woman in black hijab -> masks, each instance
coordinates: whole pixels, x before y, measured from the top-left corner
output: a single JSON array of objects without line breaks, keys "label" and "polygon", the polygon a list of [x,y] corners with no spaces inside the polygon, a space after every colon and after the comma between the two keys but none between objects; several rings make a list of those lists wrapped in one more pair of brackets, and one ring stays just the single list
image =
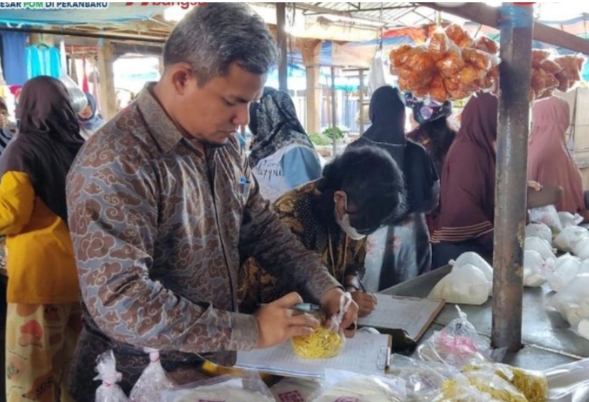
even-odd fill
[{"label": "woman in black hijab", "polygon": [[407,190],[407,212],[403,219],[378,232],[369,239],[366,281],[370,281],[369,275],[373,275],[372,282],[377,283],[379,290],[387,288],[429,271],[431,267],[431,248],[425,215],[437,207],[439,199],[439,178],[434,164],[431,158],[423,147],[407,139],[405,134],[406,108],[403,98],[399,90],[390,86],[385,86],[376,90],[372,96],[369,113],[372,124],[362,137],[349,146],[376,146],[388,151],[403,171]]},{"label": "woman in black hijab", "polygon": [[52,400],[54,395],[66,390],[67,366],[73,355],[81,325],[81,315],[77,269],[67,223],[67,211],[65,191],[66,177],[73,161],[84,141],[79,134],[79,126],[65,86],[54,78],[43,76],[28,81],[24,86],[17,109],[17,117],[20,121],[20,130],[0,157],[0,234],[7,235],[7,251],[10,256],[6,264],[9,278],[7,293],[6,392],[8,402],[24,399],[39,400]]}]

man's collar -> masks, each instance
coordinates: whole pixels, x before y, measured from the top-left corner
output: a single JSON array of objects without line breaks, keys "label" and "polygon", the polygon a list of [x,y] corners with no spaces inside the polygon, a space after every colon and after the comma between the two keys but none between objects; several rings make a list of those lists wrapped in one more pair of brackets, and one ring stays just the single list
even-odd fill
[{"label": "man's collar", "polygon": [[147,124],[149,130],[155,140],[164,153],[170,152],[184,137],[178,128],[168,115],[161,104],[156,98],[153,92],[154,85],[156,84],[152,82],[147,84],[136,99],[137,105]]}]

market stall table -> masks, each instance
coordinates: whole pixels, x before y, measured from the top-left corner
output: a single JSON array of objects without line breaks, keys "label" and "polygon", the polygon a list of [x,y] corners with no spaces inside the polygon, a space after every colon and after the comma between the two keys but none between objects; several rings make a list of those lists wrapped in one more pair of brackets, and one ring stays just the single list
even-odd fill
[{"label": "market stall table", "polygon": [[[524,289],[523,306],[523,317],[522,340],[524,347],[519,353],[508,354],[502,362],[526,369],[543,370],[589,357],[589,342],[570,331],[568,323],[562,318],[558,312],[549,311],[546,306],[550,296],[550,288],[528,288]],[[426,298],[438,282],[451,271],[452,267],[448,266],[380,292],[384,294]],[[461,309],[468,315],[468,319],[482,336],[490,339],[492,324],[492,299],[485,304],[481,306],[460,305]],[[440,330],[458,316],[456,308],[454,304],[447,304],[420,342],[425,341],[434,331]]]}]

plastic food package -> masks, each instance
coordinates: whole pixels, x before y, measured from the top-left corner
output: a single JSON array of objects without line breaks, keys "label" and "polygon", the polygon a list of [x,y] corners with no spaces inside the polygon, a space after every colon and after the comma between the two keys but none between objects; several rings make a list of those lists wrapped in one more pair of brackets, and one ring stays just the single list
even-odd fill
[{"label": "plastic food package", "polygon": [[445,57],[446,53],[450,50],[451,42],[446,33],[440,28],[433,33],[429,41],[428,50],[432,57],[436,62],[440,60]]},{"label": "plastic food package", "polygon": [[444,364],[430,361],[426,362],[395,354],[391,356],[391,365],[389,370],[390,374],[405,381],[408,402],[429,402],[434,400],[439,394],[444,382],[458,375],[459,371]]},{"label": "plastic food package", "polygon": [[584,338],[585,339],[589,340],[589,318],[585,318],[583,319],[582,319],[574,330],[575,333],[579,336]]},{"label": "plastic food package", "polygon": [[109,350],[98,357],[96,371],[99,373],[95,380],[101,380],[102,384],[97,389],[95,395],[95,402],[129,402],[128,398],[117,383],[121,381],[122,377],[121,373],[117,372],[116,367],[116,360],[113,351]]},{"label": "plastic food package", "polygon": [[554,61],[564,68],[561,72],[566,78],[572,81],[581,81],[581,72],[582,72],[585,60],[583,56],[561,56],[555,58]]},{"label": "plastic food package", "polygon": [[465,252],[459,256],[459,257],[456,261],[450,260],[448,265],[452,265],[455,268],[459,266],[470,264],[478,268],[484,273],[486,278],[490,285],[489,290],[489,296],[492,296],[493,276],[494,271],[492,267],[481,256],[474,252]]},{"label": "plastic food package", "polygon": [[581,321],[589,318],[589,294],[587,290],[589,287],[589,273],[581,273],[574,277],[572,281],[558,292],[550,301],[550,305],[556,309],[570,325],[574,327],[578,326]]},{"label": "plastic food package", "polygon": [[149,402],[153,401],[153,396],[161,391],[174,388],[175,384],[168,378],[166,373],[161,364],[159,351],[151,349],[145,349],[145,352],[149,354],[150,362],[141,375],[132,390],[130,396],[131,402]]},{"label": "plastic food package", "polygon": [[391,74],[396,75],[399,73],[399,69],[405,65],[406,63],[409,52],[412,50],[412,46],[408,45],[402,45],[397,48],[392,50],[390,54],[391,68]]},{"label": "plastic food package", "polygon": [[531,209],[529,210],[530,220],[531,223],[541,223],[545,224],[554,232],[559,233],[563,228],[559,216],[554,205],[547,206]]},{"label": "plastic food package", "polygon": [[544,260],[553,259],[551,260],[556,260],[556,255],[555,257],[554,251],[549,243],[545,240],[538,237],[526,237],[524,250],[532,250],[537,252],[541,255]]},{"label": "plastic food package", "polygon": [[578,214],[574,215],[568,212],[564,212],[560,211],[562,212],[558,212],[558,216],[561,222],[562,227],[565,228],[569,226],[577,226],[583,222],[583,218]]},{"label": "plastic food package", "polygon": [[343,317],[349,306],[352,302],[352,297],[348,294],[343,294],[341,300],[341,307],[337,316],[333,317],[329,328],[326,328],[322,325],[315,330],[313,334],[303,337],[293,337],[291,341],[294,353],[298,356],[305,359],[327,359],[337,356],[341,351],[345,345],[345,336],[340,327]]},{"label": "plastic food package", "polygon": [[551,52],[547,50],[539,49],[533,49],[532,52],[532,66],[536,68],[540,68],[541,67],[543,62],[550,58],[551,54]]},{"label": "plastic food package", "polygon": [[556,74],[562,71],[563,67],[553,60],[549,59],[543,61],[540,65],[541,68],[548,72],[552,74]]},{"label": "plastic food package", "polygon": [[525,232],[527,237],[538,237],[543,239],[552,244],[553,239],[552,236],[552,232],[548,226],[544,224],[527,224]]},{"label": "plastic food package", "polygon": [[462,50],[462,54],[465,62],[471,65],[477,69],[487,71],[492,67],[491,59],[491,55],[483,51],[472,48],[466,48]]},{"label": "plastic food package", "polygon": [[474,43],[474,47],[479,50],[492,54],[497,54],[500,49],[499,43],[496,41],[489,38],[485,36],[481,36],[476,39]]},{"label": "plastic food package", "polygon": [[459,370],[461,370],[468,365],[477,362],[491,362],[500,360],[504,357],[505,349],[492,350],[487,342],[483,341],[472,324],[467,319],[467,315],[457,307],[459,317],[453,320],[441,331],[437,331],[424,343],[417,350],[419,358],[424,361],[428,362],[432,361],[446,364]]},{"label": "plastic food package", "polygon": [[456,52],[449,52],[441,59],[436,63],[436,67],[440,73],[443,77],[450,78],[454,76],[465,67],[465,62],[461,54]]},{"label": "plastic food package", "polygon": [[274,396],[261,380],[258,375],[254,373],[249,373],[247,378],[237,378],[226,376],[215,377],[204,381],[179,387],[175,389],[161,391],[158,398],[154,397],[151,401],[172,402],[248,402],[254,401],[259,402],[275,402]]},{"label": "plastic food package", "polygon": [[321,389],[309,397],[309,402],[340,402],[344,401],[363,402],[404,402],[406,399],[405,382],[400,379],[391,377],[367,376],[349,372],[336,370],[326,370],[326,379]]},{"label": "plastic food package", "polygon": [[434,299],[442,299],[449,303],[455,304],[482,305],[488,300],[492,285],[482,270],[471,264],[467,264],[459,266],[455,266],[450,274],[444,277],[434,288],[430,293],[429,298]]},{"label": "plastic food package", "polygon": [[474,371],[464,373],[451,380],[444,383],[440,397],[436,402],[527,402],[525,396],[508,382],[490,370]]},{"label": "plastic food package", "polygon": [[474,41],[471,35],[463,28],[457,24],[450,24],[445,30],[448,37],[457,45],[461,48],[469,48],[474,45]]},{"label": "plastic food package", "polygon": [[317,392],[321,387],[321,383],[315,380],[299,378],[291,378],[287,377],[282,380],[271,388],[271,391],[276,400],[280,402],[287,402],[308,401],[310,396]]},{"label": "plastic food package", "polygon": [[568,254],[565,254],[557,259],[553,271],[548,273],[547,276],[548,285],[553,291],[558,292],[568,284],[579,272],[582,264],[581,260]]},{"label": "plastic food package", "polygon": [[448,95],[445,87],[443,78],[439,74],[435,74],[431,82],[429,92],[431,98],[435,101],[442,103],[448,99]]},{"label": "plastic food package", "polygon": [[523,282],[525,287],[541,287],[547,280],[548,272],[552,271],[554,266],[554,260],[550,259],[545,261],[538,252],[531,250],[525,250],[524,255],[523,274],[524,280]]},{"label": "plastic food package", "polygon": [[589,259],[589,238],[582,238],[577,242],[573,248],[573,254],[578,257],[582,260],[584,261]]},{"label": "plastic food package", "polygon": [[553,242],[554,247],[561,251],[569,253],[574,251],[575,247],[580,240],[587,238],[589,238],[589,231],[583,227],[575,226],[566,226],[556,237]]},{"label": "plastic food package", "polygon": [[493,372],[499,377],[508,382],[526,397],[528,402],[545,402],[548,397],[548,383],[546,377],[543,373],[525,370],[497,363],[489,364],[474,364],[466,368],[464,372],[482,371]]}]

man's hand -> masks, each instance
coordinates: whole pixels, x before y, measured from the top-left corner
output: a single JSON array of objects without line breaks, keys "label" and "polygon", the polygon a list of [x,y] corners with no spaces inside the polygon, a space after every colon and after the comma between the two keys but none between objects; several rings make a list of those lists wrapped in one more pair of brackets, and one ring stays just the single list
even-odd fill
[{"label": "man's hand", "polygon": [[320,324],[318,320],[309,315],[290,310],[294,305],[304,302],[298,293],[290,293],[284,297],[262,307],[255,314],[259,329],[259,336],[257,348],[261,349],[276,346],[296,336],[306,336],[311,335]]},{"label": "man's hand", "polygon": [[[321,307],[325,315],[328,319],[328,323],[340,312],[340,308],[346,307],[341,305],[342,297],[351,298],[351,296],[339,288],[333,288],[323,295],[321,299]],[[340,326],[344,332],[345,336],[349,338],[354,337],[357,327],[358,311],[359,309],[357,304],[351,299],[349,305],[345,312]]]},{"label": "man's hand", "polygon": [[377,300],[375,296],[369,293],[359,292],[361,291],[356,291],[351,293],[353,299],[359,307],[359,311],[358,316],[360,317],[364,317],[370,314],[375,309],[377,304]]},{"label": "man's hand", "polygon": [[539,191],[543,189],[542,185],[537,182],[533,181],[528,181],[528,188],[530,188],[534,190],[535,191]]}]

